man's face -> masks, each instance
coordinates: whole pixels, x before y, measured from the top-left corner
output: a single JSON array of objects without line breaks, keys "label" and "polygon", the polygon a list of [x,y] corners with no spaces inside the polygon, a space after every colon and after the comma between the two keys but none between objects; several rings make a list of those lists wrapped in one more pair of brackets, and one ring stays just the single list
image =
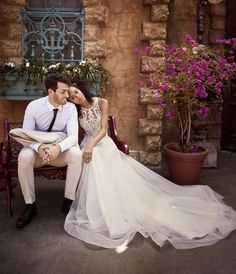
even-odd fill
[{"label": "man's face", "polygon": [[56,91],[51,92],[50,90],[49,95],[49,97],[53,105],[62,105],[66,104],[68,97],[69,99],[68,89],[69,91],[69,86],[67,84],[60,82],[58,82]]}]

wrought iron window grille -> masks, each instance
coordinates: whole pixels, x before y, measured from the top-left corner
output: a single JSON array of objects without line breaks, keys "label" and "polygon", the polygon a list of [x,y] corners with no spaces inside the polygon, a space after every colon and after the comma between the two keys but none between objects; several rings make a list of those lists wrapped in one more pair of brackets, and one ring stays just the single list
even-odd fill
[{"label": "wrought iron window grille", "polygon": [[32,63],[34,62],[51,63],[51,64],[59,62],[77,64],[83,60],[83,42],[84,20],[84,10],[75,10],[63,9],[63,10],[52,8],[50,9],[45,9],[23,10],[21,14],[22,42],[22,58],[28,60]]}]

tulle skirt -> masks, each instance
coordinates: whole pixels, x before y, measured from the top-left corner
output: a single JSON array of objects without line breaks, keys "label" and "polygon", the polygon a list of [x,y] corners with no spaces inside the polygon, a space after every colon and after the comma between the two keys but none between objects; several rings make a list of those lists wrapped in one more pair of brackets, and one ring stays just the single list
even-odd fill
[{"label": "tulle skirt", "polygon": [[211,245],[224,238],[236,227],[236,212],[230,207],[224,204],[222,200],[223,197],[205,185],[181,186],[174,184],[118,150],[110,137],[106,136],[94,147],[92,162],[84,165],[75,200],[65,220],[65,229],[70,235],[90,244],[108,248],[115,248],[123,244],[128,244],[137,232],[141,233],[144,237],[150,237],[159,246],[163,246],[167,240],[177,249],[186,249]]}]

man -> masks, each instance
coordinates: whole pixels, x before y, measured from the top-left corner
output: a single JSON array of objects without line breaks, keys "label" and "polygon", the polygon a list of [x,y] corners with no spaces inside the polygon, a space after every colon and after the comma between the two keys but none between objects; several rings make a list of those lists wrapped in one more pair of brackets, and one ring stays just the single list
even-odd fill
[{"label": "man", "polygon": [[61,209],[63,213],[68,213],[71,204],[75,197],[76,188],[80,177],[82,164],[82,156],[81,151],[78,145],[78,114],[75,105],[67,101],[69,85],[69,81],[56,72],[48,76],[45,80],[45,86],[48,93],[48,96],[35,100],[29,103],[26,109],[23,124],[23,130],[31,130],[47,132],[53,131],[66,133],[66,138],[58,143],[49,144],[39,143],[33,143],[23,148],[20,153],[18,159],[18,175],[22,191],[26,205],[22,213],[17,220],[16,225],[17,228],[22,228],[29,224],[31,220],[37,213],[35,201],[34,167],[39,167],[48,164],[55,166],[67,166],[67,174],[66,178],[64,198]]}]

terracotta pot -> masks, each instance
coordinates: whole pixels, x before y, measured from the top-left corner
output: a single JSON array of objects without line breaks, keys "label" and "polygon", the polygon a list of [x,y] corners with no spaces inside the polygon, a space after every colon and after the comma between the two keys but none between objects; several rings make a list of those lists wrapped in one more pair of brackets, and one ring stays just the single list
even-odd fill
[{"label": "terracotta pot", "polygon": [[173,149],[177,145],[173,143],[169,143],[164,146],[165,155],[166,157],[170,175],[170,180],[175,183],[178,184],[183,185],[198,184],[200,181],[200,176],[202,165],[203,162],[208,153],[208,150],[202,147],[197,145],[197,146],[202,148],[203,151],[199,152],[189,153],[184,153],[173,150]]}]

